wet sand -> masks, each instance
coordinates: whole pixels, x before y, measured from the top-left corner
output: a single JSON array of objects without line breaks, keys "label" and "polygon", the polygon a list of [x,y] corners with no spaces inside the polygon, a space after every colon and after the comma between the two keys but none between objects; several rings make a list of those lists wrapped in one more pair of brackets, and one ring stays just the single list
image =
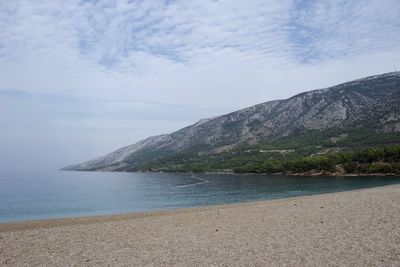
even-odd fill
[{"label": "wet sand", "polygon": [[91,266],[239,266],[400,266],[400,184],[384,187],[337,193],[249,203],[184,209],[169,211],[138,213],[118,215],[4,224],[0,224],[0,265],[15,266],[27,265],[64,266],[68,265]]}]

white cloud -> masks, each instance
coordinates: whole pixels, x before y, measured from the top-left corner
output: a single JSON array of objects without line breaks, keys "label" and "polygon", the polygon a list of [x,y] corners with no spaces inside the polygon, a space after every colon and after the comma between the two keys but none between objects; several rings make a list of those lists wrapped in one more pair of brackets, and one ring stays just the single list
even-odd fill
[{"label": "white cloud", "polygon": [[[117,1],[113,3],[106,1],[74,1],[9,1],[1,3],[0,26],[4,30],[0,36],[1,51],[0,84],[2,88],[44,92],[66,92],[73,95],[131,98],[143,100],[164,100],[169,103],[185,103],[207,106],[227,105],[232,108],[294,93],[297,86],[296,75],[289,84],[285,74],[304,70],[303,75],[309,77],[309,90],[319,85],[323,79],[331,80],[320,71],[321,67],[339,61],[353,69],[353,78],[367,74],[353,60],[355,56],[370,58],[372,54],[379,59],[380,55],[399,50],[400,39],[400,23],[396,16],[400,13],[400,4],[397,0],[374,1],[317,1],[310,3],[287,1],[172,1],[168,4],[157,1]],[[267,92],[272,83],[284,90],[279,94],[260,95],[258,91]],[[243,87],[256,96],[243,99],[241,91]],[[392,71],[386,66],[382,66],[377,72]],[[399,62],[396,56],[387,63]]]}]

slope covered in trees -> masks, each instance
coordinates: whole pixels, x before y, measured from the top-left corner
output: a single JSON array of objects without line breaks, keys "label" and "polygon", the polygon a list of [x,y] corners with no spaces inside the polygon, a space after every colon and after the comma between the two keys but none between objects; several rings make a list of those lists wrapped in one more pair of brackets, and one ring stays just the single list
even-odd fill
[{"label": "slope covered in trees", "polygon": [[272,142],[250,146],[243,146],[227,151],[216,154],[200,154],[195,151],[189,151],[149,162],[132,169],[130,171],[153,171],[176,172],[227,172],[231,173],[312,174],[324,173],[329,174],[370,174],[377,173],[400,174],[400,133],[374,133],[365,129],[346,131],[338,129],[326,131],[312,131],[305,134],[281,138]]}]

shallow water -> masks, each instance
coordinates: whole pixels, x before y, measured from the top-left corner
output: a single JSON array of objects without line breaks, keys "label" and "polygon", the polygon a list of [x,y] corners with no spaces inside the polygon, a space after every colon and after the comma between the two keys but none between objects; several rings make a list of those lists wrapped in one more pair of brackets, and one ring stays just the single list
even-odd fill
[{"label": "shallow water", "polygon": [[342,191],[373,187],[400,183],[400,177],[302,177],[280,176],[222,175],[147,173],[111,173],[89,172],[37,171],[25,172],[4,172],[0,174],[0,222],[4,222],[81,216],[114,214],[139,211],[144,211],[232,203],[260,200],[264,200]]}]

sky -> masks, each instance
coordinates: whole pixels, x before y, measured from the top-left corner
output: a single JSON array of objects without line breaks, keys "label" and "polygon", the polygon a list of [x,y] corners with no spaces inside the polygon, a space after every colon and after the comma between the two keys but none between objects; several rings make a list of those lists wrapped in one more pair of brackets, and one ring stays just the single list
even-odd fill
[{"label": "sky", "polygon": [[286,98],[304,91],[326,87],[365,76],[400,70],[400,0],[317,0],[313,1],[263,0],[194,0],[190,1],[158,0],[129,1],[61,0],[0,1],[0,168],[59,168],[104,154],[152,135],[172,132],[206,117],[219,115],[266,101]]}]

